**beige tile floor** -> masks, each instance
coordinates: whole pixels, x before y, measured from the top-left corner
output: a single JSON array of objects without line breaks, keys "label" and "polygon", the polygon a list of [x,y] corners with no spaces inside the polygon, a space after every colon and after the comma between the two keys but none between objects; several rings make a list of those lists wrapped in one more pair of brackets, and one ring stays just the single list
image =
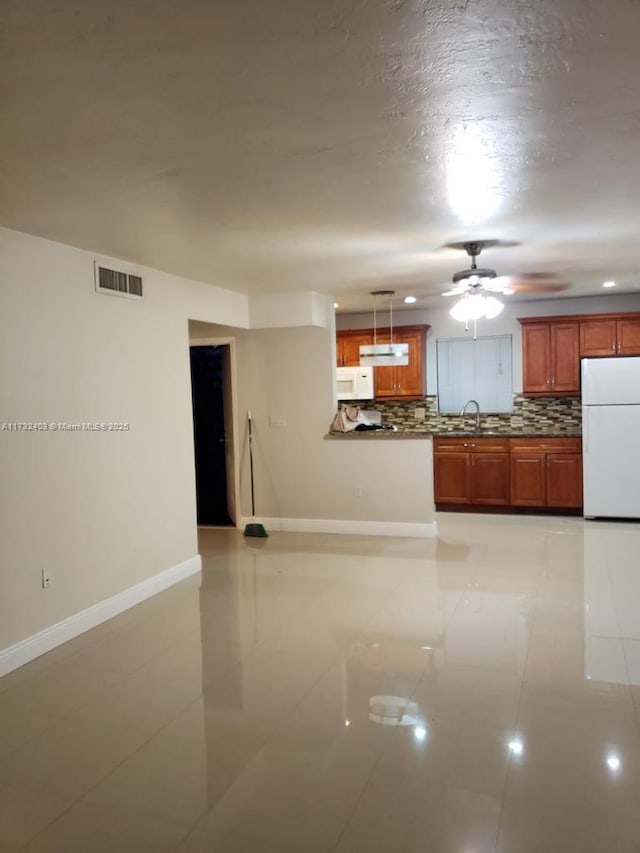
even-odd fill
[{"label": "beige tile floor", "polygon": [[0,852],[21,850],[96,853],[175,851],[190,853],[616,853],[640,851],[640,525],[572,519],[441,514],[437,540],[272,533],[268,540],[244,539],[239,531],[202,530],[203,577],[186,581],[0,680]]}]

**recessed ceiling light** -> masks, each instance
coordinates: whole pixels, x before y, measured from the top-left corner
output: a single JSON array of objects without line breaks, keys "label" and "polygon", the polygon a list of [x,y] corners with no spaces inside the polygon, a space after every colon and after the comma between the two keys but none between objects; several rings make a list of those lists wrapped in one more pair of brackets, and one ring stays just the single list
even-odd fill
[{"label": "recessed ceiling light", "polygon": [[408,304],[412,304],[416,302],[418,299],[414,296],[406,296],[404,299],[404,303]]},{"label": "recessed ceiling light", "polygon": [[338,309],[339,308],[339,304],[338,302],[334,302],[333,305],[334,309]]},{"label": "recessed ceiling light", "polygon": [[619,756],[612,754],[607,757],[606,762],[610,770],[615,772],[619,770],[621,766],[621,762]]},{"label": "recessed ceiling light", "polygon": [[602,286],[605,288],[611,288],[616,286],[616,282],[614,281],[605,281]]},{"label": "recessed ceiling light", "polygon": [[510,741],[508,745],[509,749],[514,755],[518,756],[522,755],[524,750],[524,746],[523,742],[519,739],[515,739]]}]

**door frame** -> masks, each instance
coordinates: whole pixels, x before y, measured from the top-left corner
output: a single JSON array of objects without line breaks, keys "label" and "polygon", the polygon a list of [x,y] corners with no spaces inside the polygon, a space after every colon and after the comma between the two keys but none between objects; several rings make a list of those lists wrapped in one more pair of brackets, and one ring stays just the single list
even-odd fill
[{"label": "door frame", "polygon": [[[189,339],[189,348],[201,346],[229,346],[230,380],[230,388],[224,387],[224,399],[230,403],[230,420],[225,410],[225,446],[227,450],[231,443],[231,453],[225,453],[227,462],[231,459],[231,466],[227,465],[226,475],[227,481],[227,501],[228,511],[235,527],[239,525],[241,517],[239,459],[239,438],[237,408],[237,374],[236,341],[235,337],[212,337]],[[228,425],[231,420],[231,434],[228,434]]]}]

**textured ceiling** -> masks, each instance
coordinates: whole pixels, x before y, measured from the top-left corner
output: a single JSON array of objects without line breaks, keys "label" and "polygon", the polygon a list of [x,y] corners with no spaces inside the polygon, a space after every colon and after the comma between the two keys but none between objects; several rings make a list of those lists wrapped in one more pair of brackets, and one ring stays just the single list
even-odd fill
[{"label": "textured ceiling", "polygon": [[0,224],[250,293],[312,289],[336,295],[347,310],[369,306],[371,289],[392,288],[437,305],[453,271],[467,266],[465,254],[441,246],[465,238],[494,238],[521,245],[489,250],[481,259],[502,273],[552,270],[572,282],[568,295],[600,294],[603,279],[616,278],[620,290],[640,290],[637,256],[640,185],[640,2],[633,0],[409,0],[109,0],[2,0],[0,147]]}]

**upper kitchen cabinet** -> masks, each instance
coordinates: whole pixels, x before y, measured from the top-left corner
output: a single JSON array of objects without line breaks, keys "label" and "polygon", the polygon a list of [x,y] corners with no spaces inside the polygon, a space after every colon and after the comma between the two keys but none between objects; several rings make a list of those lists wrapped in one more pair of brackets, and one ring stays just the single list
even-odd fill
[{"label": "upper kitchen cabinet", "polygon": [[[391,399],[404,398],[420,398],[425,396],[425,343],[428,326],[405,326],[393,329],[393,342],[398,343],[408,343],[409,364],[404,366],[382,366],[374,368],[375,397]],[[377,334],[377,343],[390,343],[389,329],[380,329]]]},{"label": "upper kitchen cabinet", "polygon": [[553,319],[518,319],[522,326],[523,388],[523,395],[542,396],[553,396],[578,394],[580,389],[579,368],[579,325],[577,321],[566,322],[563,318]]},{"label": "upper kitchen cabinet", "polygon": [[363,330],[353,330],[337,331],[336,338],[337,367],[349,366],[359,366],[359,349],[361,345],[370,345],[373,341],[373,331],[368,329]]},{"label": "upper kitchen cabinet", "polygon": [[611,316],[594,317],[580,321],[580,356],[588,356],[640,355],[640,315],[619,315]]},{"label": "upper kitchen cabinet", "polygon": [[[386,366],[374,367],[375,397],[388,399],[405,398],[422,398],[425,392],[425,361],[427,325],[393,327],[393,342],[398,343],[408,343],[409,351],[409,364],[405,366]],[[374,329],[337,330],[336,349],[338,366],[359,366],[359,349],[361,345],[368,345],[374,342]],[[381,344],[390,342],[390,328],[384,327],[376,330],[376,342]]]}]

